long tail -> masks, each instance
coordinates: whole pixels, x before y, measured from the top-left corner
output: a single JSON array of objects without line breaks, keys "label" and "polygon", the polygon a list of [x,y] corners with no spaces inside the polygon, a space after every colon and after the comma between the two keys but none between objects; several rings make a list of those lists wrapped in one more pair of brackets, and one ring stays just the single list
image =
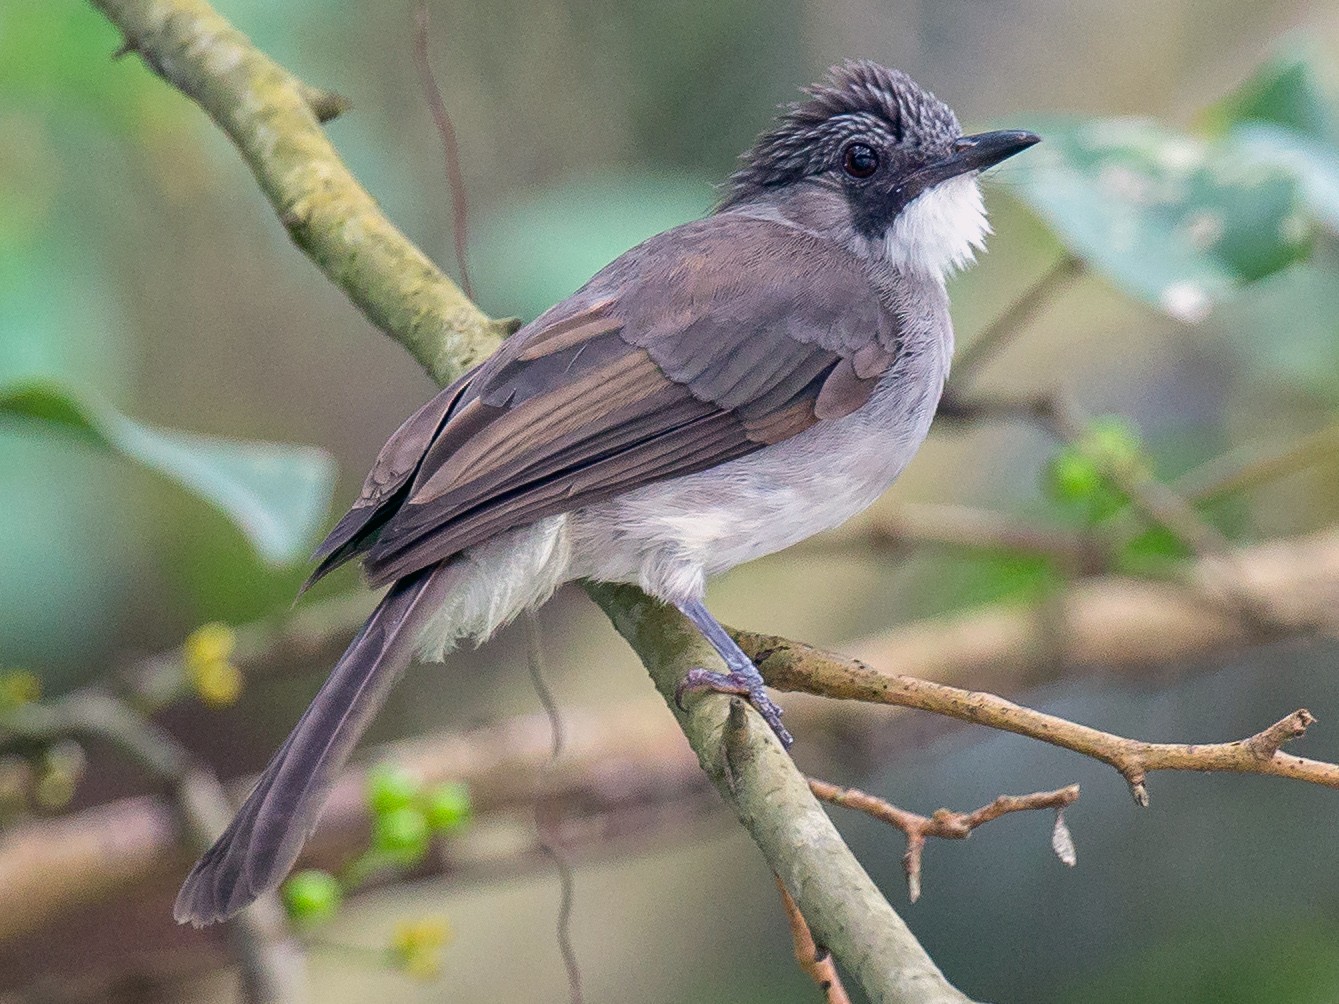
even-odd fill
[{"label": "long tail", "polygon": [[335,666],[324,685],[268,766],[227,829],[195,865],[180,891],[174,910],[176,920],[200,926],[227,918],[279,884],[291,868],[316,823],[337,773],[411,658],[418,635],[430,615],[441,606],[451,586],[453,567],[441,564],[403,578],[391,588]]}]

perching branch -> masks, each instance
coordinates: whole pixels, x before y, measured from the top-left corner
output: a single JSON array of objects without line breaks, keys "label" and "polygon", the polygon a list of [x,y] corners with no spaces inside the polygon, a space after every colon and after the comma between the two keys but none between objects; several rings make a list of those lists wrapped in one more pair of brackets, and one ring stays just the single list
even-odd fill
[{"label": "perching branch", "polygon": [[1072,867],[1076,862],[1074,846],[1063,816],[1064,809],[1078,800],[1080,790],[1077,784],[1053,791],[1017,796],[1002,795],[971,813],[954,812],[945,808],[938,809],[928,817],[902,809],[885,800],[853,788],[845,788],[810,777],[809,786],[817,798],[828,803],[861,811],[902,831],[908,839],[903,860],[910,902],[917,902],[921,893],[921,869],[924,846],[928,837],[947,839],[965,839],[978,827],[1009,813],[1052,808],[1055,812],[1051,844],[1053,850],[1063,863]]},{"label": "perching branch", "polygon": [[1085,266],[1081,259],[1066,252],[1035,282],[982,330],[956,353],[953,365],[953,383],[945,395],[950,404],[956,396],[956,389],[966,383],[976,371],[1028,326],[1044,308],[1050,305],[1057,296],[1069,288],[1085,272]]},{"label": "perching branch", "polygon": [[[492,352],[511,325],[488,319],[386,219],[341,162],[324,135],[298,80],[259,51],[202,0],[91,0],[122,30],[127,45],[164,79],[194,99],[234,141],[296,243],[344,290],[374,323],[407,348],[440,383]],[[816,932],[858,977],[875,1001],[926,1004],[967,999],[950,986],[841,841],[789,757],[764,729],[741,730],[728,784],[721,749],[722,697],[701,698],[680,720],[702,764],[788,887]],[[636,590],[595,587],[591,591],[647,665],[670,705],[675,682],[692,666],[719,667],[720,661],[680,619]]]},{"label": "perching branch", "polygon": [[875,1000],[918,1002],[966,1001],[945,979],[857,861],[809,790],[808,784],[772,732],[738,700],[710,693],[691,699],[687,712],[676,708],[673,689],[689,668],[715,664],[712,649],[677,610],[661,604],[631,587],[593,584],[586,588],[641,659],[677,717],[704,770],[749,831],[770,866],[795,898],[817,941],[829,948]]},{"label": "perching branch", "polygon": [[1146,775],[1161,770],[1248,773],[1290,778],[1339,789],[1339,765],[1283,754],[1280,748],[1285,741],[1301,737],[1315,718],[1302,708],[1256,735],[1241,741],[1209,744],[1153,743],[1124,738],[1018,705],[992,694],[968,690],[878,670],[862,662],[785,639],[739,632],[735,636],[742,648],[755,659],[768,684],[780,690],[795,690],[830,698],[868,702],[922,710],[1036,739],[1107,763],[1123,775],[1139,805],[1147,805]]}]

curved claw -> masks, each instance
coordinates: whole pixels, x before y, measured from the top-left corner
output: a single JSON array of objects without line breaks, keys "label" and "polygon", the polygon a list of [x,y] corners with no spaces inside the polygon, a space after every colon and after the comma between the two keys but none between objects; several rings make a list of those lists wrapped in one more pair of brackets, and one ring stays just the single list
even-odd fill
[{"label": "curved claw", "polygon": [[786,749],[790,748],[794,741],[793,737],[781,723],[782,709],[771,700],[764,690],[743,673],[719,673],[700,668],[688,670],[675,688],[675,702],[680,710],[686,710],[683,704],[683,697],[687,692],[704,690],[744,697],[764,719]]}]

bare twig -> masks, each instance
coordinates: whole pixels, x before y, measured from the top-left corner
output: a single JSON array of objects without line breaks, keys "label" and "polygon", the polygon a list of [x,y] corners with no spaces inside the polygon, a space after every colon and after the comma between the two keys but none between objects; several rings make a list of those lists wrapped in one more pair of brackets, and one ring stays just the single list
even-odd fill
[{"label": "bare twig", "polygon": [[[1228,540],[1196,511],[1194,506],[1168,485],[1158,479],[1141,463],[1107,463],[1102,472],[1129,500],[1132,507],[1150,521],[1172,533],[1190,553],[1201,557],[1225,553],[1230,547]],[[1062,395],[1052,395],[1041,414],[1043,421],[1059,439],[1072,444],[1080,443],[1088,430],[1090,419],[1077,405]]]},{"label": "bare twig", "polygon": [[[1047,270],[1039,279],[1014,301],[956,354],[953,366],[953,387],[963,386],[979,367],[1027,328],[1044,307],[1082,275],[1085,267],[1082,261],[1067,252]],[[954,393],[951,389],[947,394],[952,399]]]},{"label": "bare twig", "polygon": [[[235,646],[231,660],[240,668],[248,682],[297,665],[329,665],[337,658],[359,626],[366,620],[378,601],[378,595],[361,590],[289,609],[234,629]],[[148,657],[119,673],[116,684],[119,695],[145,714],[158,711],[195,694],[180,645]]]},{"label": "bare twig", "polygon": [[1243,459],[1238,450],[1222,455],[1189,472],[1177,481],[1176,488],[1187,499],[1202,505],[1212,504],[1225,497],[1255,488],[1322,463],[1339,461],[1339,423],[1334,423],[1280,449],[1266,452],[1254,451]]},{"label": "bare twig", "polygon": [[788,919],[793,941],[795,958],[800,967],[824,993],[827,1004],[850,1004],[850,999],[845,990],[830,951],[816,943],[804,917],[779,876],[773,875]]},{"label": "bare twig", "polygon": [[1078,799],[1080,791],[1077,783],[1057,790],[1018,796],[1003,795],[970,813],[954,812],[942,807],[928,817],[905,810],[885,800],[853,788],[844,788],[816,778],[809,778],[810,788],[818,799],[829,803],[861,811],[902,831],[908,840],[903,860],[910,902],[920,899],[922,858],[926,838],[966,839],[975,828],[1009,813],[1051,808],[1056,813],[1051,846],[1066,865],[1073,866],[1076,861],[1062,811]]},{"label": "bare twig", "polygon": [[1339,789],[1339,765],[1287,755],[1278,749],[1285,740],[1300,737],[1315,719],[1302,708],[1260,733],[1243,741],[1207,744],[1152,743],[1121,737],[1021,706],[997,696],[895,674],[884,673],[864,663],[783,638],[736,633],[740,646],[756,659],[768,684],[779,689],[799,691],[836,699],[862,701],[916,709],[1033,738],[1108,763],[1125,778],[1138,804],[1147,805],[1148,797],[1144,783],[1148,772],[1174,770],[1245,773],[1284,777]]},{"label": "bare twig", "polygon": [[426,2],[420,0],[415,10],[415,26],[413,50],[422,88],[443,147],[445,168],[451,195],[453,223],[452,232],[454,249],[461,288],[470,300],[475,299],[467,261],[468,233],[468,207],[455,130],[432,69],[429,48],[429,12]]},{"label": "bare twig", "polygon": [[[1230,546],[1227,540],[1195,510],[1193,506],[1169,486],[1158,480],[1141,464],[1107,463],[1102,470],[1103,475],[1128,498],[1132,508],[1151,522],[1166,529],[1191,553],[1200,556],[1222,553]],[[954,396],[941,405],[940,416],[963,421],[979,421],[989,419],[1021,419],[1038,424],[1065,443],[1079,444],[1088,430],[1088,417],[1061,393],[1021,396],[974,395],[969,398]]]},{"label": "bare twig", "polygon": [[[207,848],[228,823],[233,810],[216,776],[196,764],[191,754],[172,737],[115,696],[89,688],[51,704],[27,704],[8,709],[0,719],[0,732],[32,742],[48,744],[66,738],[96,739],[108,743],[171,793],[177,814],[192,852],[198,853]],[[258,1004],[293,1004],[307,999],[302,953],[289,936],[277,895],[267,894],[229,926],[226,933],[241,964],[247,999]]]}]

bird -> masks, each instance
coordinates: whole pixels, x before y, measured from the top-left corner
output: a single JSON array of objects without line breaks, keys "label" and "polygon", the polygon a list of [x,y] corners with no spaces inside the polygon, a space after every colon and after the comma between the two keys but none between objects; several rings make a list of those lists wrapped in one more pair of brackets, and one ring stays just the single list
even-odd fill
[{"label": "bird", "polygon": [[333,781],[394,682],[415,656],[439,660],[462,641],[481,643],[522,611],[542,605],[562,583],[580,579],[633,584],[682,612],[721,656],[726,671],[692,670],[679,688],[743,694],[787,747],[791,739],[757,669],[703,603],[707,578],[835,527],[871,504],[893,483],[925,439],[949,371],[954,341],[945,279],[971,262],[990,231],[977,176],[1040,140],[1028,131],[964,134],[952,109],[902,72],[868,61],[847,61],[789,105],[741,158],[710,215],[651,237],[603,268],[587,284],[508,338],[494,354],[434,396],[389,437],[351,508],[316,551],[311,583],[345,562],[360,558],[369,585],[388,589],[225,830],[192,868],[174,906],[176,920],[201,925],[226,919],[283,881],[316,823]]}]

